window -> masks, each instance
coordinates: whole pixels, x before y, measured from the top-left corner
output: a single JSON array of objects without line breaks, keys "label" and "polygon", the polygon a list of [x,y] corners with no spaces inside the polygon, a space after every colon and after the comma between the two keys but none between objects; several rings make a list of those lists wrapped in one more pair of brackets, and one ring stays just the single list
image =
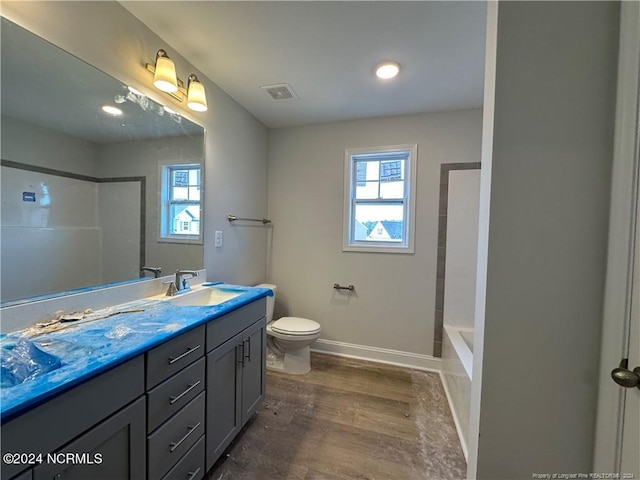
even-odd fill
[{"label": "window", "polygon": [[162,181],[160,235],[160,239],[182,242],[194,241],[199,243],[201,239],[200,215],[201,211],[201,168],[199,164],[181,164],[177,165],[163,165],[161,173]]},{"label": "window", "polygon": [[414,253],[413,245],[415,209],[415,175],[417,152],[417,145],[399,145],[345,150],[345,194],[343,251],[393,252],[398,253]]}]

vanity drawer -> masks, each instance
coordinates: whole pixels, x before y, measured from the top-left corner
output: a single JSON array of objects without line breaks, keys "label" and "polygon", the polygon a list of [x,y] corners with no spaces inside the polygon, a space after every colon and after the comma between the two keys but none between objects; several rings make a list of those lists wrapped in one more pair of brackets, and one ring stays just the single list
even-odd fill
[{"label": "vanity drawer", "polygon": [[151,432],[161,425],[164,421],[177,412],[199,394],[204,389],[205,383],[205,357],[202,358],[160,384],[147,393],[147,433]]},{"label": "vanity drawer", "polygon": [[219,318],[213,320],[207,323],[207,329],[206,333],[207,339],[207,352],[212,350],[237,334],[257,321],[266,316],[266,298],[263,297],[236,310]]},{"label": "vanity drawer", "polygon": [[204,434],[205,398],[205,393],[201,392],[197,397],[148,437],[147,445],[148,473],[148,479],[157,479],[162,477],[196,442]]},{"label": "vanity drawer", "polygon": [[153,349],[146,354],[146,371],[147,375],[146,380],[147,391],[165,379],[179,371],[204,355],[205,326],[203,325],[195,329],[185,333]]},{"label": "vanity drawer", "polygon": [[204,435],[198,441],[173,468],[167,474],[162,480],[200,480],[204,477],[205,441]]}]

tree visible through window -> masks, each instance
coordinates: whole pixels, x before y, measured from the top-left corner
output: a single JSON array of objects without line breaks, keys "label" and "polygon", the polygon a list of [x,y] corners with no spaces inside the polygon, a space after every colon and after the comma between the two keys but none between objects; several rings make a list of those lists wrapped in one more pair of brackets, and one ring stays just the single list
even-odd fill
[{"label": "tree visible through window", "polygon": [[373,251],[407,253],[413,253],[413,232],[415,176],[415,166],[417,145],[402,145],[401,146],[375,147],[368,149],[348,149],[345,155],[345,238],[343,250],[350,251]]},{"label": "tree visible through window", "polygon": [[190,240],[199,239],[201,234],[200,222],[201,204],[201,165],[183,164],[185,165],[166,165],[162,167],[162,204],[161,237],[168,239],[183,239]]}]

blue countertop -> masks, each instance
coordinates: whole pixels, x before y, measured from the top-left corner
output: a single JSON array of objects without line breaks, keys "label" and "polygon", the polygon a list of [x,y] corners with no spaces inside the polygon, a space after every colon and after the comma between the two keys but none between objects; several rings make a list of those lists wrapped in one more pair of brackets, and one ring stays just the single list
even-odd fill
[{"label": "blue countertop", "polygon": [[[177,306],[167,301],[152,299],[143,299],[117,306],[117,310],[130,309],[144,309],[140,312],[121,314],[95,321],[73,325],[61,331],[39,335],[30,339],[39,350],[58,358],[62,365],[54,370],[0,390],[0,416],[3,423],[65,391],[133,358],[174,337],[265,296],[272,295],[272,291],[266,288],[237,286],[224,284],[213,287],[241,291],[240,295],[217,305],[195,306]],[[21,338],[21,332],[5,334],[0,339],[1,348],[12,348]]]}]

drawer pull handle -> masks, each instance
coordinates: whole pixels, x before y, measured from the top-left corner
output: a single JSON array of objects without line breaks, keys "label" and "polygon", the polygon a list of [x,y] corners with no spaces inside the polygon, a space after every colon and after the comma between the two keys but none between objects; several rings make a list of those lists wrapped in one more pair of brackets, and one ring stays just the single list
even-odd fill
[{"label": "drawer pull handle", "polygon": [[198,424],[192,426],[188,426],[189,431],[185,434],[185,436],[181,438],[178,442],[174,442],[170,443],[170,452],[172,453],[191,435],[201,424],[201,422],[196,423]]},{"label": "drawer pull handle", "polygon": [[170,357],[168,360],[169,365],[170,365],[178,361],[197,350],[200,348],[200,344],[196,346],[187,350],[187,351],[180,355],[176,357]]},{"label": "drawer pull handle", "polygon": [[199,468],[196,469],[196,470],[192,472],[188,472],[188,476],[187,480],[192,480],[197,476],[201,469]]},{"label": "drawer pull handle", "polygon": [[190,385],[189,384],[187,389],[180,394],[179,395],[170,397],[170,405],[172,405],[183,397],[193,389],[197,387],[201,382],[202,381],[198,381],[194,384]]}]

